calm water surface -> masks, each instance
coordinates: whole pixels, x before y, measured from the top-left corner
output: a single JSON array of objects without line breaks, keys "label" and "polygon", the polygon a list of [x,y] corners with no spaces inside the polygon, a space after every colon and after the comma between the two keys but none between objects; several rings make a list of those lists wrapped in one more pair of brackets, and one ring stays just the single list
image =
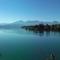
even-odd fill
[{"label": "calm water surface", "polygon": [[58,32],[43,32],[37,33],[31,32],[21,29],[0,29],[0,60],[46,60],[46,59],[52,51],[54,54],[55,52],[56,60],[60,60],[60,33]]}]

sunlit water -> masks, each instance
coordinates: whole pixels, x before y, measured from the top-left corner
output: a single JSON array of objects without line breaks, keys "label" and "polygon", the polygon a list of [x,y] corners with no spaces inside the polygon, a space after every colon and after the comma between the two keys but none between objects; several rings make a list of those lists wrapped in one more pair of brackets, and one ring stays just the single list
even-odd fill
[{"label": "sunlit water", "polygon": [[46,59],[49,55],[49,54],[53,52],[55,54],[56,58],[56,60],[60,60],[60,33],[58,32],[46,32],[42,33],[44,32],[38,33],[31,32],[21,29],[0,29],[0,60],[46,60]]}]

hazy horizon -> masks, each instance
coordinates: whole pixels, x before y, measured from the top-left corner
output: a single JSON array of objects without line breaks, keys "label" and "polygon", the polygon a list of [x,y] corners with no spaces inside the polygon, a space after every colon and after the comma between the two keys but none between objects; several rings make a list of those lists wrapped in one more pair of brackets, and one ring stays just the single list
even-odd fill
[{"label": "hazy horizon", "polygon": [[25,20],[27,21],[21,20],[16,20],[16,21],[4,22],[0,22],[0,24],[5,24],[3,25],[7,24],[16,23],[36,23],[34,22],[38,23],[40,22],[41,23],[60,23],[60,21],[46,21],[34,20]]}]

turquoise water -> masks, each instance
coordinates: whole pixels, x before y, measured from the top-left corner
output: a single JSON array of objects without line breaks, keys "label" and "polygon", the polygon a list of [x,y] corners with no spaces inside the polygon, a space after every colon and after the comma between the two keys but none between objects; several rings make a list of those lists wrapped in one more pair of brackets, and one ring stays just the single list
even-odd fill
[{"label": "turquoise water", "polygon": [[37,33],[31,32],[21,29],[0,29],[0,60],[46,60],[46,59],[52,51],[54,54],[55,52],[56,60],[60,60],[60,33],[58,32],[43,32]]}]

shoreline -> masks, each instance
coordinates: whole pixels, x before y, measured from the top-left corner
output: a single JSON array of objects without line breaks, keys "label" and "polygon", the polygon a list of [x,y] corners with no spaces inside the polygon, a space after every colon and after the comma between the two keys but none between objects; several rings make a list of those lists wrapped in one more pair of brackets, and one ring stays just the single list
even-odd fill
[{"label": "shoreline", "polygon": [[45,32],[50,31],[56,32],[54,31],[59,32],[60,32],[60,24],[51,24],[53,25],[45,24],[47,25],[41,24],[37,24],[39,25],[34,25],[26,26],[22,26],[22,28],[27,30],[34,31],[40,31],[38,32],[43,31],[47,31]]}]

